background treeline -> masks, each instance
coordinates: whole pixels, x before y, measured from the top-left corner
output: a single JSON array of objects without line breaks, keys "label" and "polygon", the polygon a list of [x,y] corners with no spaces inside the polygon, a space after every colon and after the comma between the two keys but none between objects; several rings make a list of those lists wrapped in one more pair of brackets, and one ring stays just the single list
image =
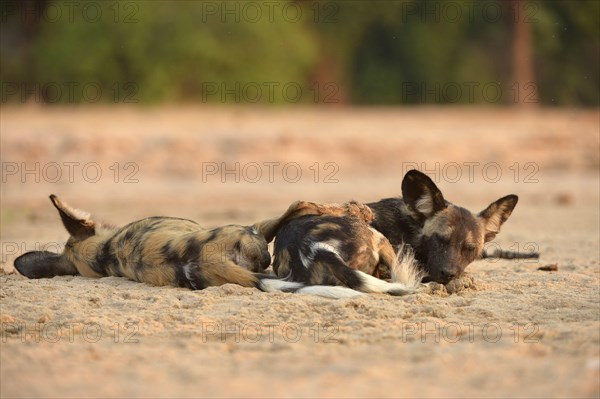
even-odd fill
[{"label": "background treeline", "polygon": [[[49,102],[127,102],[328,103],[337,102],[358,104],[489,103],[506,104],[532,102],[548,105],[599,106],[600,1],[528,1],[484,0],[444,1],[296,1],[278,0],[270,2],[234,1],[75,1],[24,0],[2,2],[0,75],[2,82],[2,102],[25,102],[33,95]],[[99,90],[112,94],[99,97],[93,94]]]}]

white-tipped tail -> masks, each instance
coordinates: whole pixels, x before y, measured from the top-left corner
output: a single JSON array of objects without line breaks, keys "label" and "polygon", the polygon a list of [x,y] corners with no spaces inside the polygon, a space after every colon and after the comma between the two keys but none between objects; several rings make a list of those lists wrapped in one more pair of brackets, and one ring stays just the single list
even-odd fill
[{"label": "white-tipped tail", "polygon": [[362,285],[359,289],[363,292],[374,293],[386,293],[392,295],[404,295],[412,293],[416,290],[408,287],[401,283],[391,283],[377,278],[361,271],[354,271],[360,277],[362,281]]},{"label": "white-tipped tail", "polygon": [[266,292],[292,292],[302,294],[314,295],[334,299],[351,298],[364,295],[362,293],[346,287],[336,286],[306,286],[302,283],[297,282],[293,282],[277,279],[267,279],[260,279],[260,289]]},{"label": "white-tipped tail", "polygon": [[418,262],[415,258],[414,250],[408,246],[402,244],[399,248],[394,262],[391,268],[391,281],[394,283],[402,283],[407,289],[416,290],[420,287],[421,281],[424,276],[424,274],[420,267]]},{"label": "white-tipped tail", "polygon": [[290,282],[278,279],[270,279],[260,279],[260,285],[261,289],[266,292],[295,292],[304,286],[304,284],[297,282]]},{"label": "white-tipped tail", "polygon": [[401,245],[397,254],[391,267],[391,282],[384,281],[363,272],[356,271],[364,283],[360,290],[364,292],[381,293],[386,293],[394,295],[403,295],[416,292],[420,288],[423,275],[415,258],[413,250],[410,247]]},{"label": "white-tipped tail", "polygon": [[346,287],[338,286],[323,286],[317,285],[315,286],[308,286],[300,289],[296,293],[314,295],[333,299],[352,298],[357,297],[365,295],[360,292]]}]

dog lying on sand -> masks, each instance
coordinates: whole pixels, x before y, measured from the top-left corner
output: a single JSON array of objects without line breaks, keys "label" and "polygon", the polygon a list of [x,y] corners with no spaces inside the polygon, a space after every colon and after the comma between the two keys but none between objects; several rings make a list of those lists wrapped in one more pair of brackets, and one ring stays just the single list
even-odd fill
[{"label": "dog lying on sand", "polygon": [[[50,199],[58,211],[64,225],[70,236],[61,254],[45,251],[34,251],[23,254],[14,261],[15,268],[23,275],[29,278],[47,278],[60,275],[79,275],[87,277],[117,276],[157,286],[185,287],[196,290],[231,283],[267,291],[301,292],[304,287],[302,283],[281,280],[272,275],[262,273],[272,263],[267,243],[272,241],[280,226],[295,218],[307,215],[344,215],[355,218],[369,217],[370,213],[364,205],[349,203],[344,205],[330,204],[318,204],[302,201],[294,202],[282,216],[259,222],[251,226],[230,225],[206,230],[194,221],[169,217],[150,217],[119,227],[101,223],[92,219],[89,213],[73,208],[52,194]],[[344,294],[344,287],[324,287],[309,292],[319,295],[322,290],[326,296],[330,296],[328,289]]]}]

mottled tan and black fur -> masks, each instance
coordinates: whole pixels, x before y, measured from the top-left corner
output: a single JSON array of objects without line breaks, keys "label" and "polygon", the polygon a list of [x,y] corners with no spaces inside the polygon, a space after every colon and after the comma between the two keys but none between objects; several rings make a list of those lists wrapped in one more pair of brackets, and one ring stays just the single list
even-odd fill
[{"label": "mottled tan and black fur", "polygon": [[[276,237],[273,267],[276,274],[287,281],[296,281],[309,285],[342,286],[362,292],[385,293],[395,295],[402,295],[412,292],[417,288],[420,278],[416,270],[405,272],[405,276],[400,276],[399,268],[411,268],[412,264],[404,264],[398,259],[390,242],[379,232],[374,229],[363,219],[351,216],[320,216],[308,215],[290,221],[282,227]],[[392,283],[382,280],[392,278]]]},{"label": "mottled tan and black fur", "polygon": [[116,227],[96,222],[85,212],[73,208],[51,194],[51,201],[57,209],[65,227],[70,235],[62,255],[40,250],[26,253],[15,260],[15,268],[28,278],[41,278],[59,275],[81,275],[87,277],[117,276],[158,286],[173,286],[197,289],[231,283],[268,291],[274,290],[295,291],[303,286],[298,283],[281,281],[260,273],[269,267],[271,260],[267,243],[272,240],[281,225],[291,219],[305,215],[338,214],[358,214],[367,210],[371,216],[370,209],[349,204],[345,206],[323,205],[300,201],[293,203],[282,216],[263,221],[250,226],[229,225],[208,230],[191,220],[168,217],[151,217],[133,222],[123,227]]},{"label": "mottled tan and black fur", "polygon": [[[517,195],[509,195],[499,199],[477,214],[446,201],[441,192],[429,177],[419,171],[411,170],[405,176],[402,183],[403,198],[390,198],[367,204],[373,215],[373,219],[361,220],[348,216],[336,217],[311,215],[287,221],[278,232],[275,243],[274,270],[279,277],[308,284],[336,284],[367,292],[403,293],[415,287],[418,274],[413,271],[417,264],[426,276],[423,281],[434,281],[445,283],[461,274],[469,264],[483,256],[483,244],[493,239],[512,212],[518,200]],[[394,277],[390,271],[390,264],[403,272],[404,278],[393,278],[394,286],[373,280],[369,277],[389,278]],[[400,258],[394,261],[394,249]]]}]

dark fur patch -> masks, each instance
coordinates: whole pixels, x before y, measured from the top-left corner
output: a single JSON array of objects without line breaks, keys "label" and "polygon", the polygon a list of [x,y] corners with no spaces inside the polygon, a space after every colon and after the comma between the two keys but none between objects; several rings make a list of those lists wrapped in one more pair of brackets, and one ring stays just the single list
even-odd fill
[{"label": "dark fur patch", "polygon": [[275,256],[273,267],[279,277],[294,281],[315,285],[341,285],[352,288],[359,288],[363,283],[346,261],[366,255],[359,251],[365,251],[371,265],[364,265],[365,268],[377,268],[371,252],[378,249],[373,244],[373,238],[374,232],[362,221],[353,217],[321,216],[302,216],[282,226],[275,240]]},{"label": "dark fur patch", "polygon": [[195,237],[190,237],[187,241],[184,252],[182,257],[186,259],[199,259],[201,250],[203,244]]},{"label": "dark fur patch", "polygon": [[330,274],[336,278],[341,285],[354,289],[360,290],[362,285],[362,281],[353,270],[346,265],[338,256],[328,251],[318,251],[315,255],[315,262],[327,265]]},{"label": "dark fur patch", "polygon": [[398,247],[402,243],[413,245],[417,244],[416,240],[420,233],[424,220],[416,220],[407,213],[406,206],[401,198],[387,198],[379,201],[367,204],[373,211],[374,217],[371,226],[382,233],[390,242],[394,247]]},{"label": "dark fur patch", "polygon": [[164,244],[160,251],[161,255],[165,258],[166,263],[172,264],[176,264],[180,262],[181,261],[181,257],[179,253],[175,250],[172,247],[172,240],[170,240],[165,244]]},{"label": "dark fur patch", "polygon": [[111,267],[116,263],[116,261],[111,246],[111,241],[107,241],[103,243],[95,258],[96,259],[89,263],[90,267],[96,272],[103,275],[109,275],[107,272],[108,269],[115,269]]}]

